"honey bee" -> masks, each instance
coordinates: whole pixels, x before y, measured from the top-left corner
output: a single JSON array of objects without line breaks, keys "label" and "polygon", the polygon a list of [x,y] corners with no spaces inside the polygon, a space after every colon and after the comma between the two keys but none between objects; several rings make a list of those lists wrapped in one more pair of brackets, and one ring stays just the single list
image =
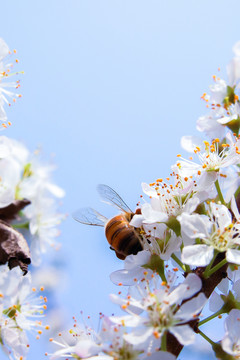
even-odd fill
[{"label": "honey bee", "polygon": [[[97,188],[99,194],[103,201],[117,208],[123,212],[110,219],[108,219],[92,208],[84,208],[77,211],[73,216],[75,220],[81,223],[89,225],[105,227],[105,235],[109,244],[111,249],[115,251],[116,255],[119,259],[124,260],[129,255],[136,254],[143,249],[142,243],[142,239],[140,234],[140,230],[130,225],[130,222],[134,214],[132,211],[120,196],[110,187],[106,185],[100,184]],[[136,213],[140,213],[140,209],[137,209]]]}]

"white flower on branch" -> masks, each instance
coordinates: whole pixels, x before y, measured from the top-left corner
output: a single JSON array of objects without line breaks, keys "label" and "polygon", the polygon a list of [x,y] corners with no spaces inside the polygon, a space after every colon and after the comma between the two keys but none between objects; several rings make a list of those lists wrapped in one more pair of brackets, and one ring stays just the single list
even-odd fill
[{"label": "white flower on branch", "polygon": [[[229,133],[228,139],[230,140],[230,144],[221,144],[221,150],[219,144],[219,139],[217,138],[210,143],[207,141],[203,141],[203,145],[201,147],[197,146],[194,151],[198,158],[199,162],[194,162],[192,158],[190,160],[182,158],[176,163],[175,167],[177,167],[179,172],[182,177],[193,177],[197,178],[198,182],[198,187],[202,190],[204,189],[208,191],[221,174],[221,171],[234,165],[239,164],[240,160],[239,153],[239,146],[238,141],[234,141]],[[189,143],[189,138],[187,140]],[[183,143],[184,145],[184,138]]]},{"label": "white flower on branch", "polygon": [[46,252],[47,246],[53,246],[57,243],[55,239],[59,234],[58,226],[65,216],[57,212],[56,197],[60,198],[64,196],[64,191],[51,181],[51,174],[54,169],[53,164],[45,165],[39,159],[39,150],[32,155],[23,144],[14,140],[4,137],[0,137],[0,156],[2,152],[2,158],[0,158],[0,209],[13,204],[17,201],[28,200],[30,204],[19,214],[19,209],[17,213],[12,215],[12,219],[2,219],[9,221],[17,218],[17,223],[14,225],[22,232],[22,226],[29,229],[28,233],[24,232],[24,236],[26,236],[30,242],[30,246],[32,255],[32,264],[39,265],[41,261],[41,254]]},{"label": "white flower on branch", "polygon": [[124,261],[124,269],[115,271],[116,272],[111,273],[110,278],[113,283],[117,285],[126,285],[128,286],[136,284],[136,282],[141,281],[141,280],[146,278],[146,276],[150,279],[152,275],[153,272],[149,269],[147,271],[147,276],[146,273],[146,269],[142,266],[147,264],[150,260],[151,254],[149,251],[144,250],[139,252],[135,255],[128,255]]},{"label": "white flower on branch", "polygon": [[234,309],[232,310],[231,310],[228,317],[226,318],[225,323],[225,335],[222,341],[221,342],[222,347],[225,352],[233,356],[234,359],[238,359],[240,356],[240,310]]},{"label": "white flower on branch", "polygon": [[[174,335],[181,344],[188,345],[194,341],[194,330],[186,323],[191,320],[196,319],[199,313],[202,309],[206,301],[206,297],[201,293],[183,304],[182,301],[191,298],[201,289],[202,283],[198,276],[190,273],[183,283],[172,289],[165,284],[162,285],[156,281],[156,283],[143,282],[135,287],[135,293],[138,293],[137,298],[129,295],[126,300],[119,298],[113,297],[114,302],[118,302],[122,309],[130,314],[122,317],[110,317],[111,321],[118,324],[123,324],[127,327],[133,328],[131,333],[124,335],[125,340],[133,345],[144,344],[147,346],[151,343],[158,344],[159,349],[162,337],[168,331]],[[134,287],[130,289],[133,293]]]},{"label": "white flower on branch", "polygon": [[[11,53],[7,45],[4,40],[0,37],[0,120],[2,123],[2,129],[12,124],[9,122],[7,122],[7,117],[6,113],[4,109],[4,105],[6,104],[10,105],[15,102],[17,97],[22,97],[14,91],[8,90],[11,88],[18,89],[20,85],[18,80],[14,82],[7,81],[14,75],[19,74],[11,72],[13,65],[8,59]],[[15,59],[15,62],[18,63],[18,59]],[[13,52],[16,53],[15,49]]]},{"label": "white flower on branch", "polygon": [[31,278],[30,273],[24,277],[22,277],[20,268],[15,268],[11,271],[5,266],[1,266],[0,271],[0,291],[1,319],[0,323],[1,331],[1,345],[10,352],[12,352],[16,360],[25,358],[27,354],[29,347],[27,332],[35,332],[38,339],[43,329],[48,329],[48,326],[44,327],[40,320],[43,316],[44,311],[46,308],[46,298],[41,295],[37,294],[36,289],[32,287]]},{"label": "white flower on branch", "polygon": [[[182,259],[183,263],[194,266],[207,266],[213,258],[214,254],[214,251],[221,252],[226,252],[226,260],[231,263],[240,265],[240,249],[239,251],[240,239],[239,233],[240,225],[240,218],[234,198],[232,198],[232,210],[237,221],[233,221],[231,213],[225,205],[210,203],[208,212],[208,216],[204,215],[194,214],[195,215],[183,214],[180,218],[182,233],[186,235],[188,239],[192,239],[192,245],[184,246],[182,253]],[[200,239],[198,243],[194,243],[196,239]]]}]

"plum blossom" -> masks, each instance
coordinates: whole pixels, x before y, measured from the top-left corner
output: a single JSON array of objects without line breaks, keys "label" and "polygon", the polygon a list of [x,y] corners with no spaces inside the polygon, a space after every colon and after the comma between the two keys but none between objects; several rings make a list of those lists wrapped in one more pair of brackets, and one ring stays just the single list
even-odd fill
[{"label": "plum blossom", "polygon": [[238,144],[239,140],[232,141],[232,139],[229,134],[230,144],[221,144],[222,151],[219,147],[219,139],[217,138],[210,143],[208,141],[204,141],[202,147],[196,146],[194,152],[198,157],[199,163],[193,161],[193,159],[189,160],[182,158],[176,163],[175,167],[177,167],[182,177],[196,177],[198,181],[198,185],[201,190],[206,189],[204,190],[209,191],[215,181],[219,178],[219,175],[222,175],[223,177],[227,177],[227,174],[223,174],[222,171],[240,163],[239,150]]},{"label": "plum blossom", "polygon": [[[174,180],[174,184],[169,184],[163,181],[163,179],[157,179],[156,182],[150,184],[142,183],[143,192],[150,197],[150,203],[144,203],[141,208],[141,214],[135,214],[130,224],[135,227],[143,227],[144,231],[152,246],[152,251],[156,253],[164,260],[168,260],[172,253],[178,250],[181,244],[181,240],[177,238],[174,234],[169,233],[168,225],[168,221],[173,219],[177,220],[181,213],[191,213],[194,211],[201,201],[208,197],[207,193],[204,191],[198,192],[196,181],[185,177],[185,179],[174,172],[172,175]],[[157,244],[154,239],[160,239],[161,245]]]},{"label": "plum blossom", "polygon": [[[4,109],[4,105],[6,104],[10,105],[9,97],[14,104],[16,98],[22,96],[14,91],[10,91],[9,88],[18,89],[20,85],[19,80],[15,82],[9,82],[8,79],[12,76],[17,74],[15,73],[11,73],[11,71],[13,64],[9,62],[8,58],[11,53],[8,46],[2,38],[0,38],[0,120],[2,123],[2,128],[5,128],[12,123],[8,122],[7,124],[7,117],[6,113]],[[18,63],[18,61],[16,58],[15,62]],[[16,53],[15,49],[13,53]]]},{"label": "plum blossom", "polygon": [[200,117],[197,121],[197,130],[206,133],[211,138],[217,137],[223,139],[226,133],[226,129],[229,128],[238,133],[239,127],[240,110],[239,103],[239,91],[240,69],[239,41],[233,46],[234,57],[228,65],[227,68],[228,82],[216,76],[213,76],[214,84],[210,86],[210,94],[204,93],[202,97],[210,111],[208,114]]},{"label": "plum blossom", "polygon": [[167,352],[159,351],[159,348],[155,349],[151,346],[146,350],[142,345],[134,345],[127,342],[124,338],[124,334],[126,334],[126,330],[125,326],[119,324],[115,324],[106,316],[101,316],[101,329],[99,333],[96,333],[92,328],[86,327],[84,329],[75,323],[73,328],[68,331],[61,332],[59,335],[58,340],[50,338],[50,341],[59,348],[53,353],[49,355],[51,360],[59,359],[63,357],[77,359],[100,360],[114,360],[118,359],[141,360],[156,360],[160,358],[163,360],[176,360],[175,356]]},{"label": "plum blossom", "polygon": [[[118,302],[122,309],[130,314],[122,317],[110,317],[111,321],[118,324],[123,324],[127,327],[133,328],[132,332],[124,335],[124,339],[133,345],[144,344],[148,347],[148,344],[158,342],[158,348],[160,345],[160,341],[163,335],[168,331],[174,335],[181,344],[188,345],[194,341],[194,332],[187,322],[196,318],[206,302],[206,297],[201,293],[192,299],[196,293],[200,291],[202,285],[199,277],[194,274],[189,274],[183,283],[174,288],[169,287],[165,284],[156,284],[156,287],[152,284],[142,283],[136,286],[135,296],[128,295],[126,300],[114,297],[114,302]],[[182,300],[191,299],[183,304]]]},{"label": "plum blossom", "polygon": [[[60,333],[57,340],[51,338],[50,341],[54,344],[61,348],[55,351],[54,353],[50,355],[51,360],[52,360],[64,357],[71,358],[90,359],[94,359],[102,349],[101,345],[100,345],[95,341],[93,331],[88,328],[85,330],[78,327],[73,327],[75,328]],[[101,357],[97,357],[98,360],[105,360]]]},{"label": "plum blossom", "polygon": [[0,271],[0,311],[1,345],[4,351],[11,352],[15,360],[25,359],[29,348],[28,332],[35,332],[38,338],[44,328],[48,329],[48,326],[44,327],[40,321],[46,308],[46,298],[37,294],[36,289],[32,287],[31,276],[29,273],[24,277],[22,277],[20,268],[15,268],[11,271],[5,266],[1,266]]},{"label": "plum blossom", "polygon": [[136,284],[136,282],[146,278],[146,276],[150,279],[153,272],[152,271],[148,269],[147,274],[146,273],[146,269],[142,266],[147,264],[150,260],[151,254],[149,251],[144,250],[139,252],[135,255],[128,255],[124,261],[124,269],[115,271],[116,272],[111,273],[110,278],[113,283],[117,285],[121,284],[122,285],[128,285],[128,286]]},{"label": "plum blossom", "polygon": [[[24,231],[24,235],[30,243],[32,262],[37,267],[41,262],[41,254],[45,252],[48,246],[55,246],[56,242],[55,238],[59,235],[59,231],[58,226],[65,217],[65,215],[59,213],[56,198],[60,198],[64,196],[64,191],[52,182],[51,175],[55,167],[51,164],[44,164],[40,161],[39,150],[32,155],[25,146],[18,141],[1,136],[0,139],[0,170],[1,174],[0,181],[0,208],[3,208],[14,203],[17,200],[27,199],[31,204],[26,207],[17,217],[16,227],[18,227],[20,232]],[[22,230],[22,227],[28,228],[29,232]]]},{"label": "plum blossom", "polygon": [[225,321],[225,335],[221,342],[222,347],[225,352],[233,356],[233,358],[238,359],[240,356],[240,310],[234,309],[232,309],[229,314]]},{"label": "plum blossom", "polygon": [[[229,263],[240,264],[240,253],[239,249],[240,241],[239,234],[240,222],[240,218],[234,198],[232,200],[232,210],[237,220],[238,221],[234,222],[231,213],[225,205],[210,203],[209,207],[208,216],[204,215],[194,214],[195,215],[182,214],[180,220],[183,234],[185,234],[188,238],[192,240],[192,244],[184,247],[182,253],[182,261],[188,265],[199,266],[207,266],[213,258],[214,254],[214,251],[221,252],[226,252],[226,259]],[[195,239],[200,239],[200,243],[195,243]]]},{"label": "plum blossom", "polygon": [[33,265],[39,266],[41,262],[41,254],[45,253],[50,245],[52,247],[56,245],[56,237],[58,237],[60,233],[58,227],[57,227],[62,221],[66,216],[57,212],[56,205],[54,199],[41,196],[39,193],[39,196],[34,198],[31,204],[23,210],[23,215],[24,213],[26,219],[29,223],[30,239],[31,243],[30,245],[31,257]]}]

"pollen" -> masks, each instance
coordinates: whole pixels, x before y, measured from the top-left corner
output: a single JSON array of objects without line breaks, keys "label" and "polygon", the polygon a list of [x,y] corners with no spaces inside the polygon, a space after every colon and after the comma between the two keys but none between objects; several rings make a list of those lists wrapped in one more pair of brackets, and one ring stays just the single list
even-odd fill
[{"label": "pollen", "polygon": [[32,290],[34,292],[36,292],[36,288],[33,287]]},{"label": "pollen", "polygon": [[160,333],[159,335],[158,331],[154,331],[153,334],[156,339],[159,339],[160,337]]},{"label": "pollen", "polygon": [[177,154],[177,157],[181,157],[181,154]]},{"label": "pollen", "polygon": [[197,173],[199,175],[201,175],[201,171],[199,169]]},{"label": "pollen", "polygon": [[206,164],[203,164],[202,167],[203,168],[205,169],[207,166]]},{"label": "pollen", "polygon": [[176,272],[179,270],[176,266],[174,269],[173,267],[173,271]]},{"label": "pollen", "polygon": [[45,327],[46,330],[49,330],[50,328],[49,324],[48,326],[47,324]]},{"label": "pollen", "polygon": [[44,291],[44,287],[42,285],[40,288],[40,291]]}]

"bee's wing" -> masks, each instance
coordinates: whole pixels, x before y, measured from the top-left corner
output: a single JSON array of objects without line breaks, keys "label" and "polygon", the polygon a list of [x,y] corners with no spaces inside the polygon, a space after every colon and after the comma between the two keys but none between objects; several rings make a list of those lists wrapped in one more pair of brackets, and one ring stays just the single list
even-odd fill
[{"label": "bee's wing", "polygon": [[73,213],[73,215],[72,215],[75,220],[79,222],[87,225],[100,226],[104,226],[105,224],[108,220],[107,218],[99,213],[95,210],[89,207],[85,208],[82,208]]},{"label": "bee's wing", "polygon": [[112,189],[112,188],[108,186],[103,184],[99,184],[97,187],[97,190],[101,197],[103,201],[118,208],[125,212],[129,212],[132,213],[132,211],[124,201],[117,193],[117,192]]}]

